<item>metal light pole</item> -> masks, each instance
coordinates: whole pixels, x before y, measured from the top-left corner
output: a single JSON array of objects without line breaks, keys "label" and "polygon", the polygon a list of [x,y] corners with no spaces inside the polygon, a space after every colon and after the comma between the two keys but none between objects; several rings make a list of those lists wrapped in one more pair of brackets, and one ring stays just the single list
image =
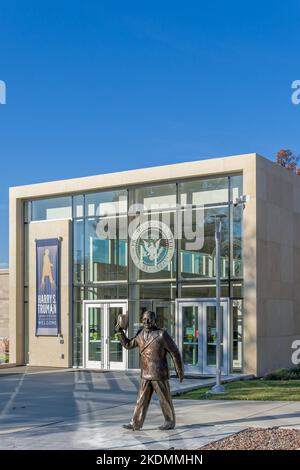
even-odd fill
[{"label": "metal light pole", "polygon": [[[221,346],[222,319],[221,306],[221,238],[222,218],[226,218],[225,214],[215,215],[215,238],[216,254],[215,261],[216,283],[216,352],[216,383],[207,394],[217,394],[225,392],[225,388],[221,384],[221,363],[222,363]],[[236,207],[240,204],[245,208],[245,203],[250,200],[250,196],[246,195],[242,195],[234,199],[233,206]]]},{"label": "metal light pole", "polygon": [[209,392],[215,394],[223,393],[225,389],[221,384],[221,365],[222,361],[221,348],[222,319],[221,306],[221,238],[222,218],[226,217],[226,215],[216,215],[215,218],[215,244],[216,248],[215,253],[216,253],[215,258],[216,287],[216,383]]}]

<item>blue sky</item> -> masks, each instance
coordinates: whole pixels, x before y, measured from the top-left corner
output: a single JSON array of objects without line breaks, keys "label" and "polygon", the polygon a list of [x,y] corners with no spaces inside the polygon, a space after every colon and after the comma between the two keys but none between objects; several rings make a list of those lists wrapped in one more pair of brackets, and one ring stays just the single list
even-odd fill
[{"label": "blue sky", "polygon": [[300,1],[279,1],[167,1],[49,0],[0,0],[0,79],[7,83],[7,105],[0,105],[0,213],[1,219],[0,266],[8,262],[8,187],[12,186],[121,170],[257,151],[271,160],[278,149],[290,147],[299,154],[300,107],[291,104],[291,82],[300,78],[299,24],[300,20]]}]

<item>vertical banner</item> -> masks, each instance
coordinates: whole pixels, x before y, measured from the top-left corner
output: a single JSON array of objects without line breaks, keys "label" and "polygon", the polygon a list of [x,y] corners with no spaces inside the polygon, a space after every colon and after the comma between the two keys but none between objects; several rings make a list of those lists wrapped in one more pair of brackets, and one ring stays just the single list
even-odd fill
[{"label": "vertical banner", "polygon": [[60,243],[59,239],[48,239],[44,240],[36,240],[36,336],[42,335],[45,336],[57,336],[59,333],[60,306],[59,301],[59,253]]}]

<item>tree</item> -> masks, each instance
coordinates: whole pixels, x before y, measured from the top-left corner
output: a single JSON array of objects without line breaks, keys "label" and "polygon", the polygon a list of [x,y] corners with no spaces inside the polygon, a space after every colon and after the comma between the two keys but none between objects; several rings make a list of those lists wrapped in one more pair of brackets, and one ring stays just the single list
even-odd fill
[{"label": "tree", "polygon": [[299,157],[295,156],[291,149],[282,149],[277,152],[276,159],[276,163],[289,170],[296,173],[297,171],[297,164],[299,160]]}]

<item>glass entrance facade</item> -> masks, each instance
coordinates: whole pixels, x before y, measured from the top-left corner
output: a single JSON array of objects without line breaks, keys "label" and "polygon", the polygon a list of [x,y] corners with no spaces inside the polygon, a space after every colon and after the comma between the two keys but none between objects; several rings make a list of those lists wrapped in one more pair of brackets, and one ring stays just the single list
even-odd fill
[{"label": "glass entrance facade", "polygon": [[[213,299],[215,295],[215,240],[214,235],[215,217],[222,214],[221,273],[222,283],[221,296],[228,301],[229,334],[228,338],[229,370],[242,370],[243,306],[243,248],[242,237],[243,207],[233,203],[242,193],[243,175],[235,174],[194,179],[142,186],[120,188],[104,191],[67,195],[63,197],[26,201],[24,211],[25,274],[24,311],[26,325],[28,277],[26,273],[28,269],[26,261],[28,225],[33,221],[66,218],[71,218],[73,226],[73,306],[72,317],[73,339],[73,366],[84,367],[84,352],[87,348],[84,327],[84,301],[95,301],[122,300],[127,301],[129,316],[129,336],[133,336],[140,327],[141,314],[147,309],[156,310],[159,326],[167,329],[176,342],[180,341],[179,328],[185,328],[187,337],[193,339],[179,345],[188,364],[195,364],[199,357],[199,343],[197,335],[199,318],[198,306],[187,307],[181,319],[178,314],[178,301]],[[92,309],[90,315],[95,331],[90,338],[91,357],[101,357],[99,332],[102,320],[101,305]],[[215,351],[213,336],[215,317],[213,305],[207,305],[207,357],[213,363]],[[138,368],[138,352],[129,350],[127,368]],[[201,222],[201,243],[196,246],[191,235],[197,233]],[[117,313],[111,303],[111,312],[106,321],[112,322]],[[112,347],[111,352],[117,357],[122,353]],[[143,229],[151,235],[146,239],[142,234]],[[164,228],[164,236],[156,235]],[[107,340],[115,341],[113,336]]]}]

